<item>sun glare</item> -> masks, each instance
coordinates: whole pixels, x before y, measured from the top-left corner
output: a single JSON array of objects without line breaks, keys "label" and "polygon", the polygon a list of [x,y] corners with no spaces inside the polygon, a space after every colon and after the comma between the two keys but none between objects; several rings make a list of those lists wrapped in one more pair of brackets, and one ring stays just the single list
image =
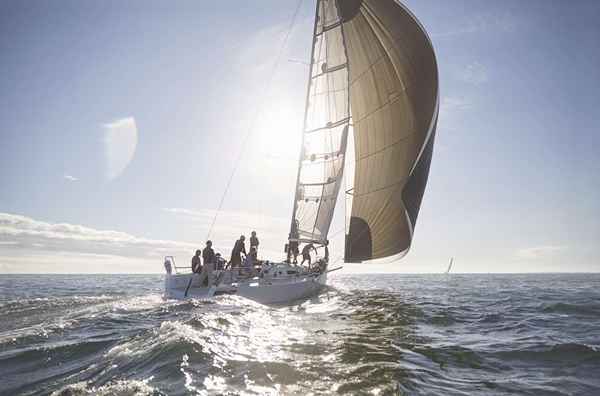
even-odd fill
[{"label": "sun glare", "polygon": [[280,103],[273,103],[265,108],[258,120],[257,125],[257,143],[256,147],[260,148],[261,154],[270,158],[297,160],[300,148],[301,138],[302,114],[287,103],[282,102]]}]

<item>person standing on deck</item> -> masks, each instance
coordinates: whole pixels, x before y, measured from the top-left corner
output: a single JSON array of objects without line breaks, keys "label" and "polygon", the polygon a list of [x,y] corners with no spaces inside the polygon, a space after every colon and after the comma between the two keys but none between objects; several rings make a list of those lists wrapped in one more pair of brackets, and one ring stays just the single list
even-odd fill
[{"label": "person standing on deck", "polygon": [[251,233],[250,242],[250,251],[252,251],[253,247],[257,252],[259,244],[259,240],[256,235],[256,231],[252,231]]},{"label": "person standing on deck", "polygon": [[306,260],[307,262],[308,260],[309,269],[311,265],[311,261],[310,250],[312,249],[314,250],[315,254],[317,254],[317,250],[311,242],[303,247],[302,252],[303,259],[301,263],[302,266]]},{"label": "person standing on deck", "polygon": [[241,265],[242,260],[241,257],[242,252],[245,256],[247,254],[245,248],[244,240],[245,242],[245,237],[246,236],[242,235],[240,237],[235,243],[231,256],[231,260],[230,260],[232,269],[233,268],[242,266]]},{"label": "person standing on deck", "polygon": [[207,278],[209,287],[212,283],[212,273],[215,268],[216,257],[213,249],[212,248],[212,241],[208,240],[204,249],[202,253],[203,262],[204,262],[203,270],[201,276],[200,282],[201,286],[204,282],[204,279]]},{"label": "person standing on deck", "polygon": [[216,259],[214,251],[212,248],[212,242],[213,241],[209,240],[206,242],[206,246],[203,250],[202,255],[203,261],[205,266],[210,263],[212,265],[214,270],[214,265],[216,261]]},{"label": "person standing on deck", "polygon": [[169,259],[165,259],[164,266],[167,274],[172,274],[172,268],[171,261]]},{"label": "person standing on deck", "polygon": [[257,255],[256,248],[252,246],[249,253],[246,257],[244,261],[244,273],[249,276],[255,275],[254,274],[254,266],[257,262]]},{"label": "person standing on deck", "polygon": [[201,251],[200,250],[196,250],[196,252],[191,261],[192,268],[192,272],[195,273],[200,273],[202,269],[202,265],[200,257],[201,253]]},{"label": "person standing on deck", "polygon": [[288,240],[288,245],[287,258],[286,262],[289,264],[291,260],[291,256],[293,255],[293,264],[297,264],[297,257],[299,253],[299,248],[298,237],[299,239],[298,231],[299,225],[298,220],[294,220],[292,224],[293,224],[292,229],[289,235]]}]

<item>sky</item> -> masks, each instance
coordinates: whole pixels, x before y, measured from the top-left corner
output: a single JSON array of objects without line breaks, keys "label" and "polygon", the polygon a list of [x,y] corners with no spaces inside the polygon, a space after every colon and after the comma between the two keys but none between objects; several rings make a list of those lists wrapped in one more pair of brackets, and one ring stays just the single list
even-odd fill
[{"label": "sky", "polygon": [[[177,265],[187,265],[195,249],[202,247],[237,158],[242,156],[210,236],[218,250],[228,257],[235,239],[255,229],[261,241],[262,257],[280,259],[290,225],[314,14],[314,0],[198,1],[88,1],[26,2],[10,0],[0,4],[0,273],[110,273],[161,272],[163,255],[175,255]],[[344,272],[443,272],[453,256],[455,272],[596,272],[600,270],[600,111],[596,108],[600,100],[600,2],[580,0],[571,2],[542,0],[489,2],[470,0],[406,0],[406,4],[427,29],[437,55],[440,79],[441,107],[431,171],[409,254],[399,261],[367,265],[345,265]],[[343,251],[343,210],[337,210],[330,234],[333,261],[338,265]],[[290,23],[299,6],[292,29]]]}]

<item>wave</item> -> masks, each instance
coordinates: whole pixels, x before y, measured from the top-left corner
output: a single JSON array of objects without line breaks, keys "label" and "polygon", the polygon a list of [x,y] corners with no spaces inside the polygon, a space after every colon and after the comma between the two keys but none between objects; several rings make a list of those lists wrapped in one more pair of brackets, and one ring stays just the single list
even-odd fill
[{"label": "wave", "polygon": [[[388,277],[378,287],[355,289],[332,289],[318,298],[288,306],[263,306],[236,296],[221,296],[211,301],[189,300],[164,300],[157,291],[161,279],[154,277],[144,286],[138,277],[131,282],[136,287],[141,284],[149,291],[138,295],[104,294],[90,298],[78,290],[78,296],[23,299],[21,317],[17,300],[5,301],[0,310],[11,310],[11,324],[0,329],[0,389],[7,394],[102,395],[222,394],[414,394],[463,395],[510,394],[597,394],[600,389],[592,380],[600,376],[600,354],[594,340],[596,306],[593,299],[583,304],[563,291],[564,303],[552,304],[536,295],[513,293],[515,298],[505,299],[512,287],[503,277],[499,282],[500,296],[493,288],[493,278],[485,278],[486,286],[473,293],[469,290],[474,278],[456,279],[450,295],[443,295],[449,286],[424,277]],[[353,282],[375,282],[376,278],[354,277]],[[497,296],[502,304],[490,304]],[[90,282],[94,291],[99,289],[96,282]]]},{"label": "wave", "polygon": [[137,380],[120,380],[112,383],[97,387],[91,385],[86,382],[82,382],[66,386],[59,390],[52,393],[51,396],[88,396],[91,394],[98,396],[159,396],[166,395],[148,384],[148,380],[143,381]]},{"label": "wave", "polygon": [[540,366],[543,363],[554,362],[561,365],[567,364],[600,362],[600,350],[596,347],[591,345],[576,343],[561,343],[548,346],[540,346],[536,348],[530,348],[515,350],[494,352],[494,355],[501,357],[504,359],[518,360],[522,362],[539,362]]},{"label": "wave", "polygon": [[600,304],[577,304],[563,303],[561,302],[548,305],[544,305],[542,311],[546,313],[555,313],[570,314],[591,316],[600,317]]}]

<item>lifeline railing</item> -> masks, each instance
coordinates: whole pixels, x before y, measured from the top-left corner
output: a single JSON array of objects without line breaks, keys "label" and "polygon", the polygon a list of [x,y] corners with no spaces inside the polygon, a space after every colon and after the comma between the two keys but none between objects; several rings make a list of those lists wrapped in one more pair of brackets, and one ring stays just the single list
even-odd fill
[{"label": "lifeline railing", "polygon": [[176,266],[174,257],[172,256],[165,256],[164,260],[166,265],[166,262],[170,262],[171,266],[173,269],[175,274],[186,273],[190,273],[192,272],[191,267],[187,266],[183,267],[179,266],[181,267]]}]

